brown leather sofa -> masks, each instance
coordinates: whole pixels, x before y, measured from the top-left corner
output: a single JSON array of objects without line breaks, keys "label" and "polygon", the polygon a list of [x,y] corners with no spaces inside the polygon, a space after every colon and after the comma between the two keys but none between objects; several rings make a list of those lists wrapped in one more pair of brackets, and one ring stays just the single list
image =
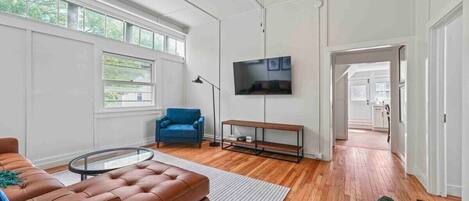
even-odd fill
[{"label": "brown leather sofa", "polygon": [[168,200],[175,201],[194,201],[209,200],[205,197],[209,194],[209,182],[208,178],[202,175],[176,167],[155,161],[148,161],[126,167],[100,175],[79,183],[66,187],[57,180],[43,170],[36,168],[26,159],[18,154],[18,143],[16,139],[10,138],[0,138],[0,170],[10,170],[17,171],[23,182],[18,186],[10,186],[3,190],[11,201],[80,201],[84,200],[89,201],[164,201]]}]

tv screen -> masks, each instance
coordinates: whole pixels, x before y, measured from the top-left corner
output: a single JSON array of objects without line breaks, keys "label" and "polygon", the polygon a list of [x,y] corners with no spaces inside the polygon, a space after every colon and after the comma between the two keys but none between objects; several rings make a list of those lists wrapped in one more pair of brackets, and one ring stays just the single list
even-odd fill
[{"label": "tv screen", "polygon": [[237,95],[257,95],[274,94],[285,95],[292,94],[292,91],[291,56],[282,57],[263,59],[246,61],[236,62],[234,64],[234,71],[235,93]]}]

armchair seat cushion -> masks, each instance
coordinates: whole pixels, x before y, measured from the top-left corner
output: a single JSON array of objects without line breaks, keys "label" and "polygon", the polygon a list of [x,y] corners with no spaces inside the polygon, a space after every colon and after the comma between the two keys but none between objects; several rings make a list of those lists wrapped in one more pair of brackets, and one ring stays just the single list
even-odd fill
[{"label": "armchair seat cushion", "polygon": [[192,124],[171,124],[166,127],[161,129],[161,136],[164,137],[186,138],[193,138],[197,136],[195,135],[194,135],[197,131],[198,130],[194,128]]}]

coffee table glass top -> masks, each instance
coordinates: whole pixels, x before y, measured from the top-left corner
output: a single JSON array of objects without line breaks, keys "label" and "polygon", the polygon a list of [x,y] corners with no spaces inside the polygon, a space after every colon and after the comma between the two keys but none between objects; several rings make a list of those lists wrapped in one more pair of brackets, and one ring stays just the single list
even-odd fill
[{"label": "coffee table glass top", "polygon": [[123,167],[152,159],[155,153],[150,149],[137,147],[129,147],[125,148],[120,148],[103,150],[89,153],[78,157],[69,162],[69,170],[72,172],[84,175],[95,175],[100,174]]}]

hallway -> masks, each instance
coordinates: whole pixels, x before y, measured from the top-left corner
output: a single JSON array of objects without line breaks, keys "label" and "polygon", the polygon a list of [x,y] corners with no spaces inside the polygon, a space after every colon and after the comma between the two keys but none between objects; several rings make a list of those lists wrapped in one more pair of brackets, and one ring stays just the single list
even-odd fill
[{"label": "hallway", "polygon": [[387,134],[388,133],[369,130],[351,129],[349,129],[348,136],[348,140],[337,140],[337,145],[340,145],[350,147],[354,147],[370,149],[381,150],[389,150],[389,143],[387,143]]}]

